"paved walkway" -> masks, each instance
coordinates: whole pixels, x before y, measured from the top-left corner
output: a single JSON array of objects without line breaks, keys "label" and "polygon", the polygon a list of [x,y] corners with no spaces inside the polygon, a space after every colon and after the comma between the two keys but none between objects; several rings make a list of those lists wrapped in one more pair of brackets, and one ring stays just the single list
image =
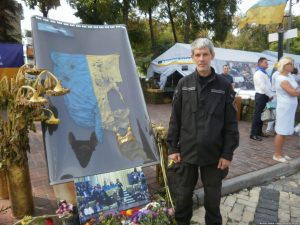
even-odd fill
[{"label": "paved walkway", "polygon": [[[250,123],[241,121],[239,122],[240,138],[240,147],[236,150],[229,174],[227,179],[235,178],[241,175],[266,168],[267,168],[278,163],[272,160],[273,148],[273,138],[266,138],[261,142],[257,142],[249,139]],[[56,206],[55,196],[52,188],[48,182],[48,178],[47,169],[43,147],[42,135],[40,126],[37,126],[37,133],[31,133],[30,136],[31,154],[29,154],[29,158],[31,181],[34,197],[35,215],[51,214],[55,212]],[[165,104],[163,105],[147,105],[148,111],[152,122],[158,124],[160,123],[167,127],[170,114],[170,104]],[[291,137],[288,137],[284,148],[286,154],[293,158],[300,157],[300,149],[298,146],[298,141],[299,137],[295,136]],[[155,190],[158,186],[156,180],[155,166],[151,167],[145,168],[145,174],[151,190]],[[11,216],[11,212],[8,210],[6,214],[0,216],[0,225],[12,225],[14,220]],[[0,200],[0,209],[2,207],[9,206],[9,200]],[[201,184],[199,181],[197,188],[201,188]]]},{"label": "paved walkway", "polygon": [[[223,197],[221,200],[221,211],[223,218],[223,225],[247,225],[251,224],[256,225],[261,224],[271,224],[300,225],[300,172],[297,173],[289,177],[282,177],[278,180],[263,186],[258,186],[251,189],[245,189],[237,193]],[[192,219],[196,224],[205,225],[204,218],[204,207],[194,210],[194,215]]]}]

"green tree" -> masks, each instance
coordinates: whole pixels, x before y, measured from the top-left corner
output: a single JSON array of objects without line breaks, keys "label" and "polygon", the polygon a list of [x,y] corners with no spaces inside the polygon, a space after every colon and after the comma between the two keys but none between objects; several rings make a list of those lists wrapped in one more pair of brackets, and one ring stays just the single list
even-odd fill
[{"label": "green tree", "polygon": [[184,35],[184,42],[187,43],[196,38],[204,31],[215,41],[223,42],[226,38],[228,31],[231,31],[233,24],[234,15],[237,9],[237,5],[241,0],[214,0],[216,1],[204,0],[199,1],[197,0],[189,0],[181,1],[177,0],[175,4],[177,6],[175,17],[177,18],[175,22],[177,26],[177,30]]},{"label": "green tree", "polygon": [[121,2],[123,2],[122,6],[123,22],[127,27],[128,25],[129,13],[132,7],[134,7],[136,4],[136,0],[124,0]]},{"label": "green tree", "polygon": [[169,19],[171,24],[172,32],[175,44],[177,42],[178,42],[176,31],[176,29],[173,16],[172,7],[172,6],[174,2],[174,0],[173,1],[171,0],[164,0],[166,4],[166,9],[168,16]]},{"label": "green tree", "polygon": [[253,51],[260,52],[265,50],[269,48],[268,37],[268,31],[264,25],[255,26],[251,25],[253,26],[247,26],[243,29],[238,34],[236,37],[233,33],[228,33],[226,40],[222,43],[223,42],[216,42],[216,46],[226,48],[237,49],[247,51]]},{"label": "green tree", "polygon": [[149,27],[151,42],[153,53],[157,52],[156,51],[156,43],[155,39],[153,21],[152,17],[153,15],[153,11],[158,7],[159,3],[159,1],[157,0],[137,0],[137,4],[139,8],[143,13],[148,15]]},{"label": "green tree", "polygon": [[122,4],[117,0],[70,0],[68,1],[72,8],[76,9],[78,11],[74,14],[78,17],[81,18],[82,22],[88,24],[117,24],[122,22]]},{"label": "green tree", "polygon": [[17,20],[18,16],[16,15],[20,13],[21,9],[20,5],[14,0],[6,0],[4,1],[0,1],[0,42],[18,42],[18,36],[20,35],[16,34],[14,24],[20,23]]},{"label": "green tree", "polygon": [[200,29],[206,29],[210,30],[213,34],[213,40],[222,42],[225,41],[228,31],[231,31],[233,24],[233,18],[235,13],[237,9],[237,4],[241,1],[237,0],[216,0],[214,1],[199,1],[199,5],[198,10],[201,12],[196,14],[197,21],[203,21],[200,25]]},{"label": "green tree", "polygon": [[28,6],[32,9],[35,9],[36,5],[42,13],[44,17],[47,17],[48,15],[49,10],[54,9],[56,9],[59,5],[60,7],[60,0],[23,0],[27,6]]}]

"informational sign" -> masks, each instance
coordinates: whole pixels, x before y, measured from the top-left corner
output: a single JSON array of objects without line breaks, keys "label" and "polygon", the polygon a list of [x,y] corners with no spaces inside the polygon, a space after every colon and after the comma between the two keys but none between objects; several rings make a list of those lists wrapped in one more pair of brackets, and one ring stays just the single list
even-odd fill
[{"label": "informational sign", "polygon": [[[296,28],[294,29],[288,30],[285,32],[284,33],[283,39],[290,39],[296,37],[297,37],[298,33],[298,29]],[[278,41],[278,33],[272,33],[268,35],[268,41],[271,42]]]},{"label": "informational sign", "polygon": [[68,181],[78,177],[86,176],[153,164],[158,162],[157,150],[149,118],[136,71],[136,67],[130,46],[126,29],[123,25],[104,26],[71,24],[40,17],[32,17],[32,24],[35,55],[37,68],[45,68],[51,71],[62,81],[62,85],[70,89],[70,93],[62,97],[49,98],[49,107],[62,122],[58,125],[43,125],[44,140],[48,165],[50,181],[52,184]]}]

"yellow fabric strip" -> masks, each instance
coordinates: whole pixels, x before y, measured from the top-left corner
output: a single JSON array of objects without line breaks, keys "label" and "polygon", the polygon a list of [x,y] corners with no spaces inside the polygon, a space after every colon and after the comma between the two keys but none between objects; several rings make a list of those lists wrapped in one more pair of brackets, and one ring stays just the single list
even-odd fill
[{"label": "yellow fabric strip", "polygon": [[17,73],[19,69],[20,68],[0,68],[0,78],[1,78],[6,75],[9,79],[10,78],[17,74]]},{"label": "yellow fabric strip", "polygon": [[172,65],[179,64],[194,64],[194,62],[192,61],[188,62],[190,61],[181,62],[183,61],[172,61],[174,62],[164,63],[158,64],[159,67],[164,66]]},{"label": "yellow fabric strip", "polygon": [[267,24],[272,24],[281,23],[283,19],[284,13],[284,11],[286,4],[283,4],[275,6],[262,7],[252,8],[247,11],[246,17],[242,18],[239,24],[239,28],[241,29],[248,23],[253,23],[266,25]]}]

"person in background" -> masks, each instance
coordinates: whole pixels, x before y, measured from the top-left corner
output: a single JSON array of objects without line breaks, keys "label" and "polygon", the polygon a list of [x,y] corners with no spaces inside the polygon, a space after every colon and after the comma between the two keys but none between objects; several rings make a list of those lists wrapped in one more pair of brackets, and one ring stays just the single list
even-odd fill
[{"label": "person in background", "polygon": [[268,61],[265,57],[261,57],[258,61],[258,66],[256,71],[253,77],[255,92],[255,109],[251,130],[250,139],[257,141],[262,141],[262,136],[265,136],[262,131],[263,123],[261,119],[261,115],[265,107],[267,102],[273,99],[274,93],[272,92],[270,79],[266,71],[268,67]]},{"label": "person in background", "polygon": [[282,57],[279,62],[278,68],[279,74],[276,83],[277,106],[276,107],[276,122],[275,127],[276,135],[274,143],[275,147],[275,151],[273,156],[273,160],[280,162],[286,162],[291,159],[289,156],[283,154],[283,146],[287,135],[292,135],[294,132],[294,125],[296,109],[298,104],[298,100],[297,98],[300,94],[300,90],[298,85],[294,78],[291,74],[294,68],[294,60],[289,57]]},{"label": "person in background", "polygon": [[229,73],[230,69],[228,65],[226,64],[224,65],[223,66],[223,73],[221,75],[227,80],[231,83],[232,87],[232,89],[234,89],[234,85],[235,87],[234,82],[232,77]]},{"label": "person in background", "polygon": [[[279,73],[277,70],[278,66],[278,61],[274,66],[274,71],[271,78],[272,79],[271,84],[271,89],[274,95],[273,94],[273,99],[270,101],[269,101],[273,108],[276,108],[277,101],[276,96],[276,86],[275,88],[276,81],[278,77]],[[271,121],[267,123],[267,126],[265,134],[268,136],[275,136],[275,121]]]},{"label": "person in background", "polygon": [[238,147],[239,141],[239,136],[236,109],[234,105],[234,92],[231,85],[223,76],[217,75],[211,66],[211,62],[215,55],[213,43],[208,38],[198,38],[191,44],[192,52],[192,58],[196,66],[196,70],[191,74],[181,79],[175,89],[167,139],[168,147],[168,157],[169,163],[179,167],[176,173],[176,191],[172,193],[175,202],[175,219],[178,225],[190,225],[190,221],[193,213],[193,191],[197,182],[200,168],[201,178],[203,184],[205,196],[204,195],[205,218],[206,224],[222,225],[222,217],[220,211],[220,207],[222,180],[226,177],[233,155],[234,150]]},{"label": "person in background", "polygon": [[299,86],[300,84],[300,75],[298,73],[298,69],[295,67],[293,71],[291,73],[295,80],[298,84]]}]

